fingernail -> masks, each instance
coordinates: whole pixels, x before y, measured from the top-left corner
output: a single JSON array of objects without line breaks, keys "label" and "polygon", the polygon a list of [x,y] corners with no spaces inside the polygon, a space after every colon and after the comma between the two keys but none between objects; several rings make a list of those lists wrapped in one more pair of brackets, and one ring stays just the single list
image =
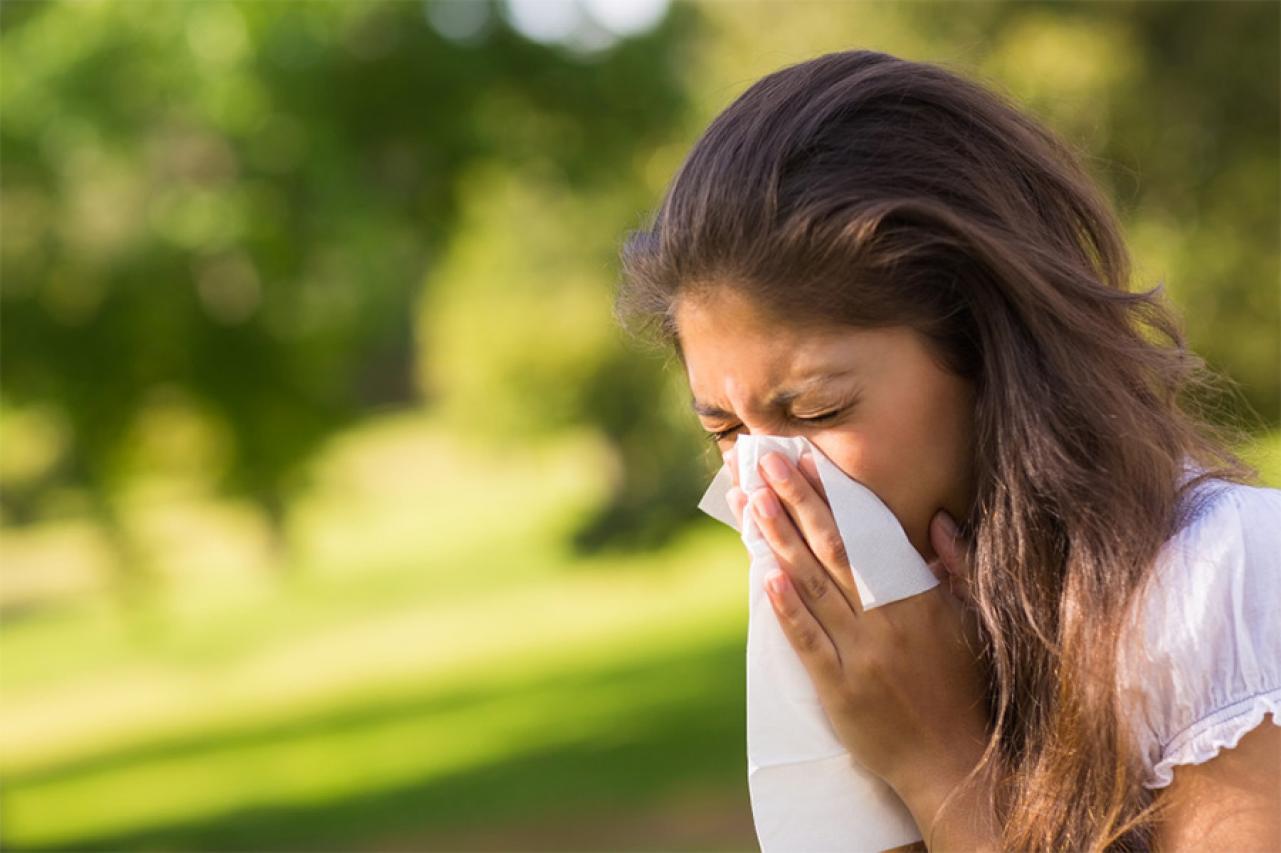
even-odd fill
[{"label": "fingernail", "polygon": [[773,518],[778,514],[779,506],[777,501],[772,492],[767,489],[760,489],[753,494],[751,502],[755,510],[760,513],[763,517],[769,518]]},{"label": "fingernail", "polygon": [[787,582],[785,575],[782,571],[777,571],[768,576],[765,581],[770,591],[776,596],[782,596]]},{"label": "fingernail", "polygon": [[767,476],[771,480],[777,482],[784,482],[787,478],[789,474],[788,468],[782,457],[775,453],[771,453],[766,455],[763,461],[763,466]]}]

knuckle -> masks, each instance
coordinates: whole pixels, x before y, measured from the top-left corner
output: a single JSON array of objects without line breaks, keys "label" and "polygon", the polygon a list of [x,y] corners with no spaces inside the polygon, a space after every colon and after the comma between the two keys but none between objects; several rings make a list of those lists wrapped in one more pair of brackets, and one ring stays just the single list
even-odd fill
[{"label": "knuckle", "polygon": [[818,653],[822,647],[822,642],[821,631],[816,627],[812,625],[805,625],[798,628],[796,632],[796,643],[799,650],[803,653],[813,655]]},{"label": "knuckle", "polygon": [[881,675],[883,667],[877,659],[862,649],[853,652],[844,662],[844,668],[846,672],[849,689],[854,689],[852,685],[864,685],[875,682]]},{"label": "knuckle", "polygon": [[808,595],[815,601],[820,600],[830,590],[830,582],[821,571],[806,578],[804,584]]},{"label": "knuckle", "polygon": [[771,485],[782,499],[788,503],[794,505],[800,503],[802,493],[797,486],[794,476],[780,482],[772,482]]},{"label": "knuckle", "polygon": [[838,706],[844,714],[850,714],[857,713],[862,707],[862,698],[859,692],[847,682],[842,682],[842,686],[837,695]]},{"label": "knuckle", "polygon": [[822,552],[822,556],[836,566],[844,566],[848,559],[844,542],[838,532],[828,531],[821,539],[819,546]]},{"label": "knuckle", "polygon": [[828,644],[817,656],[815,668],[817,675],[826,682],[830,684],[840,684],[842,680],[842,672],[839,654]]},{"label": "knuckle", "polygon": [[864,660],[862,664],[862,678],[865,685],[881,686],[889,683],[887,667],[883,661],[874,656]]}]

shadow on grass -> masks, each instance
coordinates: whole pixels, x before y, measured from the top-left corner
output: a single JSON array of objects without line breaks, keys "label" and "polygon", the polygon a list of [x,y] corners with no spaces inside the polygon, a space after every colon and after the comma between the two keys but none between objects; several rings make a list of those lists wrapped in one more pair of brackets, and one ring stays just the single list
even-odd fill
[{"label": "shadow on grass", "polygon": [[[493,690],[420,697],[391,704],[328,713],[285,725],[278,724],[220,735],[181,738],[101,755],[6,780],[9,792],[31,785],[71,782],[87,774],[105,774],[161,758],[199,763],[202,757],[238,747],[265,746],[302,735],[340,737],[389,722],[435,714],[499,700],[519,703],[523,697],[553,693],[567,708],[580,701],[625,697],[608,738],[574,740],[557,731],[542,748],[535,743],[504,760],[445,775],[428,775],[406,784],[307,806],[261,806],[186,821],[156,824],[124,833],[60,840],[44,849],[111,850],[352,849],[392,835],[421,839],[426,846],[437,832],[457,838],[471,827],[489,830],[509,824],[589,818],[594,825],[608,826],[612,814],[622,818],[644,807],[693,791],[722,790],[741,793],[746,808],[744,653],[741,637],[734,637],[717,644],[692,648],[679,655],[651,656],[640,661]],[[587,847],[619,849],[625,840],[605,837],[588,841]],[[4,849],[39,849],[16,839],[5,839]],[[555,728],[559,720],[548,718],[545,725]]]}]

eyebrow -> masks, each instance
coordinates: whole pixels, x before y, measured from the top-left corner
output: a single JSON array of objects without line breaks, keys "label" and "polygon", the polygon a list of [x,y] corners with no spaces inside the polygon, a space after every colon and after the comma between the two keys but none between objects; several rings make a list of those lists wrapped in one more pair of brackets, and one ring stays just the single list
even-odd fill
[{"label": "eyebrow", "polygon": [[[853,372],[850,368],[813,375],[792,388],[779,391],[771,396],[767,404],[772,407],[781,407],[790,403],[798,397],[812,390],[816,386],[828,380],[843,377]],[[696,414],[705,417],[733,418],[734,414],[717,406],[699,401],[691,396],[691,407]]]}]

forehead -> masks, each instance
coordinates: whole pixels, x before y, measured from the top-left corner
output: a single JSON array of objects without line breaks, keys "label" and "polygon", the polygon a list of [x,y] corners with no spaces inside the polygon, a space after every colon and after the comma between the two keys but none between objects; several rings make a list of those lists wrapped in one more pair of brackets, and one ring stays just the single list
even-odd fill
[{"label": "forehead", "polygon": [[691,390],[696,401],[715,405],[736,394],[763,395],[780,390],[791,390],[816,376],[848,372],[859,362],[861,330],[846,325],[826,324],[795,324],[768,314],[744,297],[726,288],[679,301],[673,314]]}]

